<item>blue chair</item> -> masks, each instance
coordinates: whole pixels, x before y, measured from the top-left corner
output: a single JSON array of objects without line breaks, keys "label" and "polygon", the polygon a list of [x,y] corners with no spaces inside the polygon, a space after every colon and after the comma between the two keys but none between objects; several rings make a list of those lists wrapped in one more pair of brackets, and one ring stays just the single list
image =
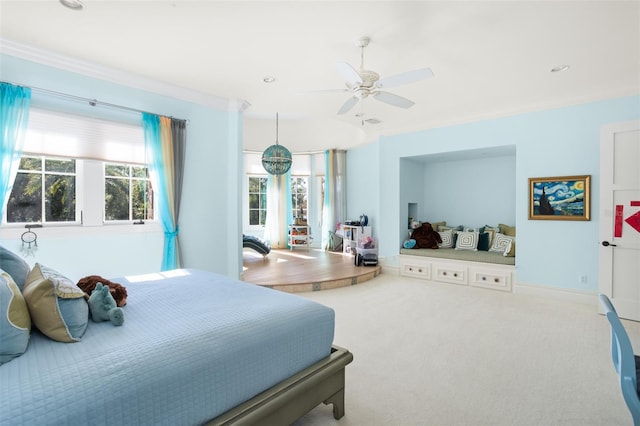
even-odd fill
[{"label": "blue chair", "polygon": [[600,294],[599,298],[611,327],[611,347],[613,363],[619,378],[620,385],[624,400],[631,414],[635,426],[640,426],[640,397],[638,393],[637,376],[640,369],[640,357],[634,355],[633,348],[629,338],[610,299],[605,294]]}]

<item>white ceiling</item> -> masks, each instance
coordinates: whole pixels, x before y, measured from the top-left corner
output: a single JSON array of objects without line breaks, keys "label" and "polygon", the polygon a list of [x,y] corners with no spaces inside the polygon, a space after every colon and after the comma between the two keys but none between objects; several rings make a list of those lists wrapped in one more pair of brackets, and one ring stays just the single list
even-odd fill
[{"label": "white ceiling", "polygon": [[[1,39],[215,96],[243,100],[251,104],[246,110],[245,149],[262,150],[275,140],[275,113],[280,115],[279,142],[295,152],[351,147],[385,135],[640,93],[640,2],[636,1],[308,1],[283,2],[265,1],[224,1],[84,0],[85,9],[80,12],[64,8],[57,0],[0,0],[0,35]],[[360,106],[341,117],[335,114],[348,97],[347,93],[309,94],[304,91],[345,88],[343,79],[333,66],[340,60],[359,68],[360,54],[353,41],[364,35],[372,38],[365,52],[365,66],[384,77],[429,66],[435,77],[388,90],[417,102],[411,109],[400,109],[370,98],[363,101],[364,118],[376,118],[382,123],[361,125]],[[570,70],[552,74],[552,67],[569,63]],[[277,79],[272,85],[262,82],[267,74]]]}]

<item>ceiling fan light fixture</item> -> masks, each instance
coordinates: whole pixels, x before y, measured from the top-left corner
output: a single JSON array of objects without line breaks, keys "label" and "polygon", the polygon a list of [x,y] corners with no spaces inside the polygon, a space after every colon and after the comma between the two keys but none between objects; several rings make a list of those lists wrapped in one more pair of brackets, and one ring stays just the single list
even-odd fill
[{"label": "ceiling fan light fixture", "polygon": [[84,9],[84,3],[80,0],[59,0],[62,5],[72,10],[74,10],[79,11]]},{"label": "ceiling fan light fixture", "polygon": [[276,78],[272,76],[268,75],[263,78],[263,82],[268,83],[274,83],[276,80]]},{"label": "ceiling fan light fixture", "polygon": [[283,146],[279,145],[278,140],[278,114],[276,114],[276,139],[275,144],[271,145],[263,152],[262,159],[262,165],[267,172],[272,175],[281,175],[286,173],[290,169],[292,162],[292,156],[289,150]]},{"label": "ceiling fan light fixture", "polygon": [[565,71],[569,69],[570,67],[570,65],[564,64],[565,65],[560,65],[553,68],[551,70],[552,73],[556,73]]}]

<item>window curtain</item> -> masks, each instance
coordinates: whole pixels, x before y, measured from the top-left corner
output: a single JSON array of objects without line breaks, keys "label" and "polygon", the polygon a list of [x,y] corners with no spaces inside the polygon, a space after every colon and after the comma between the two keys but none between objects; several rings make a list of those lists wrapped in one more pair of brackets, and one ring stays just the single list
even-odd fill
[{"label": "window curtain", "polygon": [[167,118],[143,112],[143,125],[145,140],[145,148],[150,177],[154,190],[159,196],[157,197],[159,218],[165,232],[163,257],[161,267],[162,271],[179,268],[182,266],[178,239],[179,229],[178,225],[186,145],[186,121]]},{"label": "window curtain", "polygon": [[10,195],[19,165],[26,134],[31,96],[31,89],[0,82],[0,125],[1,129],[0,138],[0,202],[0,219],[4,214],[4,209]]},{"label": "window curtain", "polygon": [[288,172],[282,175],[269,175],[267,182],[267,205],[265,225],[265,238],[270,244],[272,248],[288,248],[288,225],[293,223],[293,219],[291,193],[291,174],[289,170]]},{"label": "window curtain", "polygon": [[322,246],[327,250],[331,250],[331,234],[336,231],[338,222],[343,224],[346,212],[346,150],[327,150],[325,153],[325,173],[324,194],[322,224]]}]

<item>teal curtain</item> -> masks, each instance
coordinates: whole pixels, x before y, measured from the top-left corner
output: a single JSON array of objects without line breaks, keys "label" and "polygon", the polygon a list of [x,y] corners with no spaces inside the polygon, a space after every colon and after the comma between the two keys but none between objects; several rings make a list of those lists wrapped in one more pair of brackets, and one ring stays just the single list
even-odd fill
[{"label": "teal curtain", "polygon": [[290,170],[286,173],[281,175],[268,175],[267,186],[267,205],[264,237],[270,244],[272,248],[288,248],[288,225],[293,224],[292,200],[291,191],[291,175]]},{"label": "teal curtain", "polygon": [[22,153],[27,127],[31,95],[31,89],[0,82],[0,125],[1,129],[0,138],[0,184],[0,220],[4,214],[4,209],[10,195],[17,172]]},{"label": "teal curtain", "polygon": [[322,247],[326,250],[332,250],[331,243],[331,236],[336,230],[339,223],[343,223],[346,215],[346,151],[342,150],[327,150],[325,153],[325,174],[322,225]]},{"label": "teal curtain", "polygon": [[164,248],[161,269],[163,271],[180,268],[181,264],[178,235],[179,234],[178,221],[184,163],[186,139],[186,122],[143,112],[143,124],[147,162],[154,191],[157,195],[158,214],[164,230]]}]

